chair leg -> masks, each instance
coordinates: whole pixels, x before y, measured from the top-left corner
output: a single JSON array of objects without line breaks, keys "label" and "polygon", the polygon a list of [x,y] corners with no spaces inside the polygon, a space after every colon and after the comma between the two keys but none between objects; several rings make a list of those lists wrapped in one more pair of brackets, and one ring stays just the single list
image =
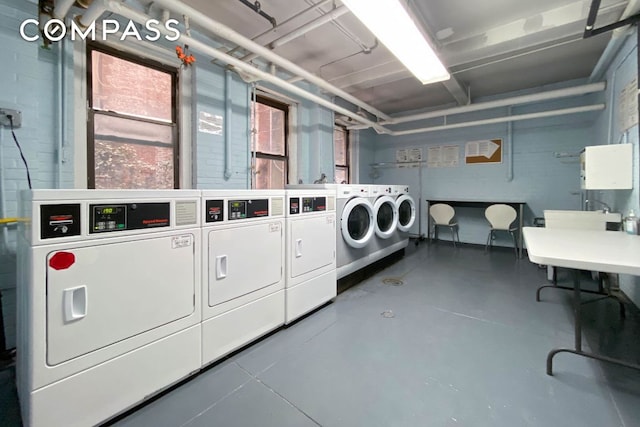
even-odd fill
[{"label": "chair leg", "polygon": [[518,258],[518,252],[517,243],[515,235],[516,234],[512,231],[510,231],[510,233],[512,237],[516,259]]},{"label": "chair leg", "polygon": [[489,251],[488,250],[492,235],[493,231],[494,230],[490,230],[488,235],[485,247],[485,252]]},{"label": "chair leg", "polygon": [[452,240],[454,248],[457,247],[456,244],[454,232],[454,226],[449,226],[451,232],[452,238]]}]

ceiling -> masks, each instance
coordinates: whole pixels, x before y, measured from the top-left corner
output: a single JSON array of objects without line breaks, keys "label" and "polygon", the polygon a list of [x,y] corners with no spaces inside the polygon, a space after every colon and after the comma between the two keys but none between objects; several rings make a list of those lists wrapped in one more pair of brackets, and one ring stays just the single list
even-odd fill
[{"label": "ceiling", "polygon": [[[611,32],[584,39],[583,34],[592,0],[538,0],[529,2],[509,0],[404,0],[410,13],[430,40],[452,76],[448,82],[423,85],[404,68],[395,58],[339,1],[305,0],[260,0],[261,11],[275,19],[277,27],[246,4],[254,5],[254,0],[183,0],[204,14],[262,45],[273,48],[274,52],[350,94],[388,114],[396,114],[413,110],[432,109],[472,103],[479,98],[571,80],[589,77],[612,36]],[[639,3],[634,0],[602,0],[595,25],[596,29],[619,20],[630,3]],[[323,17],[327,22],[283,44],[274,47],[271,43],[303,25]],[[236,48],[232,53],[241,58],[250,53]],[[238,47],[226,41],[223,48],[230,50]],[[326,16],[331,11],[334,18]]]}]

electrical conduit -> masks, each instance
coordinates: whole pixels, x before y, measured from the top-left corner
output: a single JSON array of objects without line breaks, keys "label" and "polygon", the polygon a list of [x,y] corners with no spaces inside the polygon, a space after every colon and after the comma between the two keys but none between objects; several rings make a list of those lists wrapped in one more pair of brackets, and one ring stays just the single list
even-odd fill
[{"label": "electrical conduit", "polygon": [[227,69],[225,72],[225,84],[224,88],[225,104],[224,134],[225,156],[225,162],[224,179],[228,180],[232,177],[231,166],[231,142],[232,134],[231,130],[232,116],[232,110],[233,102],[231,96],[231,91],[230,87],[232,82],[232,78],[231,71]]}]

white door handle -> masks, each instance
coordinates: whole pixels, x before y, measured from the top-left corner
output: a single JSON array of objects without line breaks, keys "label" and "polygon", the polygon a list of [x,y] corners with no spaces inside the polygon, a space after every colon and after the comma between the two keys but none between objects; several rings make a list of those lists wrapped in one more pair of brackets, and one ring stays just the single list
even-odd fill
[{"label": "white door handle", "polygon": [[216,278],[218,279],[222,279],[226,277],[227,275],[227,255],[220,255],[216,257]]},{"label": "white door handle", "polygon": [[302,256],[302,239],[296,239],[296,251],[295,255],[297,259],[298,258]]},{"label": "white door handle", "polygon": [[87,312],[87,290],[86,286],[81,286],[79,287],[65,289],[63,292],[64,318],[65,322],[68,322],[80,319],[86,316]]}]

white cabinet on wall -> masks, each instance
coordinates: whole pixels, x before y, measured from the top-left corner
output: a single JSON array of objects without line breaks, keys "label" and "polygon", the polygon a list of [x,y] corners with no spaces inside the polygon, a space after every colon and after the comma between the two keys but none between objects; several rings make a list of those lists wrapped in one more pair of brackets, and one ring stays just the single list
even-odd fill
[{"label": "white cabinet on wall", "polygon": [[591,146],[585,147],[580,156],[580,170],[581,188],[588,190],[623,189],[633,189],[632,176],[633,151],[632,144],[616,144],[610,145]]}]

